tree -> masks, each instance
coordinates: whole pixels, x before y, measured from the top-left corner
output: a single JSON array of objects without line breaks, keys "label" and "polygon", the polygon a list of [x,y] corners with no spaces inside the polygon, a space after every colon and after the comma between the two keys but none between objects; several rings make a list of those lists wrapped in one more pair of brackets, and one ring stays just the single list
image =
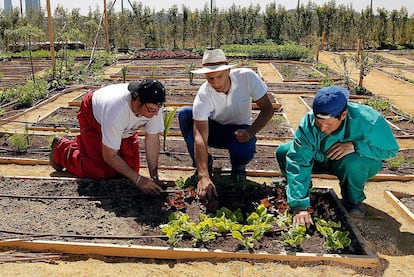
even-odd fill
[{"label": "tree", "polygon": [[178,48],[177,44],[179,24],[178,12],[178,8],[177,5],[173,5],[168,11],[168,22],[169,22],[168,26],[170,26],[170,34],[173,41],[173,49],[177,49]]},{"label": "tree", "polygon": [[278,6],[276,10],[276,4],[272,3],[269,5],[267,5],[264,17],[264,21],[266,34],[267,38],[271,39],[278,44],[281,40],[281,34],[284,20],[286,16],[286,12],[285,8],[279,5]]},{"label": "tree", "polygon": [[186,47],[187,38],[189,33],[189,24],[191,13],[190,9],[183,5],[182,8],[182,48],[185,49]]}]

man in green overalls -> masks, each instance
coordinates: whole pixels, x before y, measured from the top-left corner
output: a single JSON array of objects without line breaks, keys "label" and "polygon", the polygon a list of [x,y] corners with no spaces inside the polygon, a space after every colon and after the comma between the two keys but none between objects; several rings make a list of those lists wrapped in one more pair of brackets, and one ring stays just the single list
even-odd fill
[{"label": "man in green overalls", "polygon": [[276,151],[276,157],[281,169],[282,173],[287,179],[287,197],[289,205],[294,214],[294,223],[310,225],[314,223],[307,209],[310,205],[309,190],[312,173],[325,173],[335,175],[339,180],[343,202],[352,217],[362,218],[366,215],[362,203],[365,198],[364,187],[367,180],[382,169],[382,160],[395,156],[398,151],[399,147],[388,123],[377,111],[366,105],[348,102],[349,91],[339,86],[332,86],[319,89],[313,101],[312,110],[303,117],[294,135],[293,140],[279,146]]}]

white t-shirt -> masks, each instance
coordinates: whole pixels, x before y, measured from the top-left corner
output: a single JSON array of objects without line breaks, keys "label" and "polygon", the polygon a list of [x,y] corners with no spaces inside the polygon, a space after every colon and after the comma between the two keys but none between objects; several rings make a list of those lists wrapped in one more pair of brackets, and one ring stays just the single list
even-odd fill
[{"label": "white t-shirt", "polygon": [[231,85],[230,89],[227,95],[226,94],[217,92],[207,81],[203,83],[198,91],[193,104],[193,120],[206,121],[210,118],[224,125],[229,124],[244,124],[251,125],[251,102],[259,99],[265,95],[268,89],[266,85],[261,79],[253,70],[246,68],[238,68],[230,71]]},{"label": "white t-shirt", "polygon": [[106,146],[118,151],[120,148],[122,138],[126,138],[132,136],[137,130],[141,128],[148,134],[156,134],[164,130],[163,112],[161,108],[157,115],[151,118],[147,118],[143,116],[136,116],[132,111],[130,105],[131,96],[130,92],[127,88],[129,84],[115,84],[104,87],[97,90],[93,93],[92,102],[92,106],[93,114],[95,118],[101,126],[102,138],[102,143]]}]

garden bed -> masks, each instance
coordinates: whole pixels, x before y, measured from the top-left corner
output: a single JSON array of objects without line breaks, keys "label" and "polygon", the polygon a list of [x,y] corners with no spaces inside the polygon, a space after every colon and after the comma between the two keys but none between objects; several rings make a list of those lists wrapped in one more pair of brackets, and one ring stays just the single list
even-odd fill
[{"label": "garden bed", "polygon": [[338,81],[342,79],[331,71],[328,77],[326,74],[319,71],[312,66],[312,64],[300,62],[286,61],[272,61],[271,64],[273,66],[284,82],[313,82],[317,83],[321,82],[325,78],[329,78],[334,81]]},{"label": "garden bed", "polygon": [[[326,246],[323,237],[315,228],[308,229],[308,235],[299,246],[289,246],[285,240],[288,227],[280,227],[273,220],[270,228],[250,246],[226,233],[217,234],[214,239],[195,242],[191,236],[184,236],[171,247],[171,242],[161,229],[168,221],[170,214],[180,212],[185,213],[197,224],[206,210],[206,206],[195,199],[191,189],[170,188],[157,197],[142,196],[131,182],[124,179],[104,181],[80,180],[68,180],[4,178],[0,178],[0,187],[3,194],[0,201],[4,214],[0,228],[1,246],[19,246],[33,250],[42,247],[52,250],[70,253],[87,253],[104,254],[112,246],[112,256],[133,255],[139,257],[170,258],[168,259],[217,257],[236,258],[266,259],[296,261],[336,261],[360,266],[377,267],[378,259],[366,246],[359,233],[352,223],[332,190],[328,188],[316,188],[310,197],[314,215],[327,220],[333,220],[341,225],[338,230],[349,233],[350,244],[341,250],[334,250]],[[238,187],[225,176],[220,176],[215,179],[219,189],[218,208],[225,207],[234,212],[239,208],[243,217],[247,220],[247,215],[257,212],[265,207],[267,211],[264,217],[282,215],[287,207],[283,189],[264,184],[248,181]],[[183,208],[171,204],[182,200]],[[48,241],[35,241],[40,237],[48,239]],[[216,213],[207,211],[212,217]],[[248,232],[243,236],[253,235]],[[131,249],[125,253],[125,248]]]},{"label": "garden bed", "polygon": [[385,191],[384,193],[384,197],[410,222],[414,224],[414,194],[404,193],[405,192],[391,191]]}]

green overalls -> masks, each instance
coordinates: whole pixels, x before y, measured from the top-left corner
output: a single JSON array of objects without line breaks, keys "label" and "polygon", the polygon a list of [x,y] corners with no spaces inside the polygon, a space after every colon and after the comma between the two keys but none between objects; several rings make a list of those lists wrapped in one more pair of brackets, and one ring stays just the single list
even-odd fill
[{"label": "green overalls", "polygon": [[[330,135],[323,134],[316,125],[313,111],[308,112],[302,119],[294,135],[293,140],[279,146],[276,151],[276,157],[282,173],[287,178],[287,194],[288,202],[292,210],[305,209],[310,206],[309,189],[312,173],[325,173],[337,176],[340,182],[342,199],[352,203],[362,202],[365,198],[364,189],[365,182],[382,169],[382,160],[395,156],[398,151],[399,147],[390,127],[384,118],[376,111],[369,106],[353,103],[347,103],[348,116],[337,131]],[[355,152],[347,155],[339,160],[329,160],[326,156],[327,151],[337,142],[352,142],[355,148]]]}]

